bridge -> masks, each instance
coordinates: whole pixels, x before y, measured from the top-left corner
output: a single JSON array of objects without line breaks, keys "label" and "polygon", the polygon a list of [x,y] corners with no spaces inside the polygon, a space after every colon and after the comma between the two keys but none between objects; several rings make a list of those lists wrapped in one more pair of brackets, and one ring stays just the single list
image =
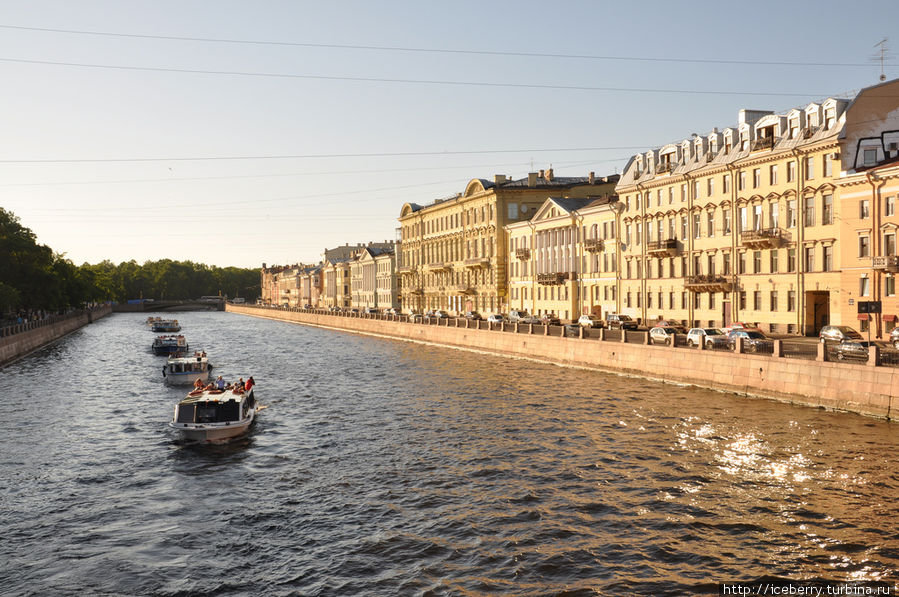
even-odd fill
[{"label": "bridge", "polygon": [[149,312],[166,311],[170,312],[185,311],[225,311],[225,299],[203,299],[189,300],[156,300],[133,304],[119,304],[113,305],[113,312]]}]

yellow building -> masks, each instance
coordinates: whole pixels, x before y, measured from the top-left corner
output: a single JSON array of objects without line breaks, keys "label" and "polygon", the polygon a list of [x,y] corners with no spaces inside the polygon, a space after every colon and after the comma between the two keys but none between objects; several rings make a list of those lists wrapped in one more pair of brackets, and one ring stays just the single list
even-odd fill
[{"label": "yellow building", "polygon": [[840,308],[839,206],[834,199],[835,181],[840,177],[839,136],[845,122],[846,100],[832,98],[781,114],[765,111],[740,110],[738,126],[687,139],[633,157],[628,163],[616,190],[623,205],[621,239],[624,247],[618,310],[648,323],[661,319],[681,321],[690,326],[722,326],[738,320],[755,324],[770,332],[815,334]]},{"label": "yellow building", "polygon": [[351,296],[350,263],[349,258],[334,257],[326,260],[322,266],[323,291],[322,298],[322,306],[329,309],[333,307],[346,308],[350,307],[352,295]]},{"label": "yellow building", "polygon": [[[896,204],[899,195],[899,81],[892,81],[862,90],[847,110],[847,120],[840,141],[845,174],[836,184],[841,216],[841,252],[842,272],[839,323],[855,327],[867,335],[869,330],[873,339],[887,339],[894,328],[899,314],[899,299],[896,294],[896,276],[899,271],[899,253],[896,248],[899,231],[899,217]],[[880,301],[882,312],[871,314],[859,313],[859,303]]]},{"label": "yellow building", "polygon": [[508,252],[511,257],[508,266],[510,308],[538,315],[553,314],[563,320],[575,320],[583,313],[595,313],[601,315],[615,301],[617,261],[616,235],[618,210],[614,195],[601,198],[548,198],[530,220],[506,225]]},{"label": "yellow building", "polygon": [[412,203],[404,204],[399,217],[402,251],[398,269],[402,289],[400,302],[404,310],[444,309],[456,313],[473,310],[489,313],[508,309],[510,304],[507,289],[508,244],[504,238],[504,225],[530,218],[550,195],[585,197],[610,191],[613,183],[592,177],[555,177],[552,170],[528,174],[526,179],[512,180],[502,175],[495,176],[494,180],[472,179],[461,194],[423,206]]}]

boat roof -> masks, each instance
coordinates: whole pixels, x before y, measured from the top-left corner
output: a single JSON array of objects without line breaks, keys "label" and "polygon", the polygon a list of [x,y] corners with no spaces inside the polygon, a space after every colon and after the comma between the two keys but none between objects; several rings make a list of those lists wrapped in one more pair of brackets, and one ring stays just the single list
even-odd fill
[{"label": "boat roof", "polygon": [[204,362],[208,362],[208,358],[204,356],[170,356],[168,359],[168,363],[187,363]]},{"label": "boat roof", "polygon": [[193,392],[189,393],[186,397],[181,400],[179,404],[188,404],[202,402],[216,402],[239,401],[246,396],[246,392],[240,392],[236,393],[232,390],[218,391],[220,390],[205,390],[199,393]]}]

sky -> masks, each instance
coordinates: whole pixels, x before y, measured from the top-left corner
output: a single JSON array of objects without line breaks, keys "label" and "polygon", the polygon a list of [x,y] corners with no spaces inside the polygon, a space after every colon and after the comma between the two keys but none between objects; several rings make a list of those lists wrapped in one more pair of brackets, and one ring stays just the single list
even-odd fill
[{"label": "sky", "polygon": [[[13,212],[42,242],[77,264],[172,259],[235,267],[317,262],[325,247],[396,239],[397,218],[404,202],[424,204],[462,192],[469,180],[503,174],[516,178],[552,166],[557,177],[620,173],[630,155],[736,124],[739,109],[786,110],[876,84],[881,73],[878,45],[899,22],[899,1],[729,2],[482,1],[371,1],[85,0],[0,1],[0,207]],[[899,77],[899,60],[888,50],[884,70],[888,79]],[[885,45],[899,48],[899,34]]]}]

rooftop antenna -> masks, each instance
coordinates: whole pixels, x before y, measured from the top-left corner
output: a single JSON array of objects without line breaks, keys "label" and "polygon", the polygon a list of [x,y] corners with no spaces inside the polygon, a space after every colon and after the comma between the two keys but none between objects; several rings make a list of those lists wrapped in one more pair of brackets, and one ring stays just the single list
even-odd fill
[{"label": "rooftop antenna", "polygon": [[[888,47],[885,45],[889,38],[884,38],[873,47],[880,47],[880,55],[879,57],[881,69],[880,80],[882,82],[886,80],[886,77],[884,71],[884,63],[886,55],[888,51]],[[879,59],[876,56],[875,59]]]}]

